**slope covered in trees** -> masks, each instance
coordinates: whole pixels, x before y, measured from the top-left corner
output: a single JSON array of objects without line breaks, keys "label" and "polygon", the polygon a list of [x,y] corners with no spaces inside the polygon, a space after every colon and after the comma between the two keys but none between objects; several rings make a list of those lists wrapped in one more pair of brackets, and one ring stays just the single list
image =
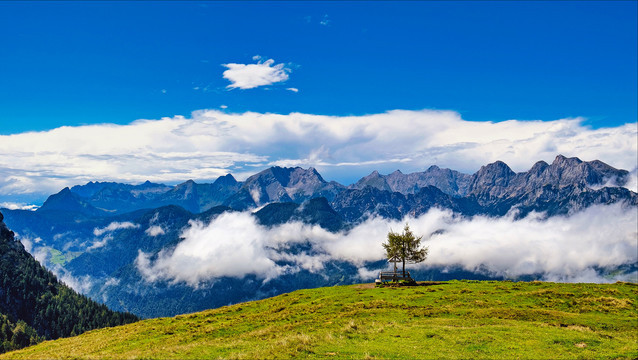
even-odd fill
[{"label": "slope covered in trees", "polygon": [[76,292],[57,280],[53,274],[42,266],[26,251],[21,243],[16,240],[13,232],[7,228],[0,212],[0,353],[34,344],[43,340],[77,335],[92,329],[120,325],[137,321],[137,317],[131,314],[111,311],[104,305],[99,304]]}]

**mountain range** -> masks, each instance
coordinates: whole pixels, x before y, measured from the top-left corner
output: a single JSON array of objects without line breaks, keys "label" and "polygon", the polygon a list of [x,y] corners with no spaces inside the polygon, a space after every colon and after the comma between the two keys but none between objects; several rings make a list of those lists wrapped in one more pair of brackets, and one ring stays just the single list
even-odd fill
[{"label": "mountain range", "polygon": [[[346,260],[329,258],[302,233],[293,245],[267,244],[263,248],[279,273],[264,280],[264,275],[249,273],[242,276],[220,275],[195,283],[158,278],[161,274],[144,274],[142,263],[157,264],[166,259],[185,241],[185,230],[220,219],[229,219],[228,214],[246,214],[265,229],[291,223],[317,225],[337,238],[369,219],[377,217],[400,220],[407,216],[417,217],[434,208],[448,210],[460,216],[471,217],[477,215],[499,217],[507,214],[520,219],[531,212],[542,213],[546,217],[576,213],[594,205],[621,204],[626,207],[638,207],[638,195],[624,187],[629,179],[629,173],[598,161],[583,161],[558,155],[552,163],[538,162],[527,172],[514,173],[505,163],[498,161],[484,166],[471,175],[432,166],[422,172],[403,174],[399,170],[385,176],[374,172],[349,186],[327,181],[314,169],[272,167],[238,182],[230,173],[209,184],[198,184],[191,180],[175,186],[147,182],[137,185],[108,182],[91,182],[65,189],[51,196],[35,211],[2,209],[7,224],[17,233],[27,249],[58,273],[75,282],[82,292],[115,310],[131,312],[144,318],[180,314],[270,296],[297,289],[359,282],[361,265]],[[457,278],[495,278],[483,272],[451,268],[441,269],[417,270],[417,275],[424,279],[443,280]],[[385,261],[373,261],[363,264],[369,270],[385,268]],[[606,269],[610,271],[635,271],[630,263],[627,269]],[[311,259],[325,259],[321,264],[313,264]],[[212,238],[208,241],[223,241],[223,238]]]},{"label": "mountain range", "polygon": [[177,205],[193,213],[200,213],[220,204],[236,210],[253,209],[271,203],[301,203],[312,198],[325,197],[333,208],[348,221],[357,221],[369,215],[377,215],[399,218],[406,215],[417,215],[434,206],[446,208],[468,215],[479,214],[502,215],[514,207],[520,207],[522,216],[531,211],[548,211],[550,215],[565,213],[599,203],[609,203],[622,199],[636,205],[636,195],[623,187],[629,180],[629,171],[616,169],[598,160],[588,162],[558,155],[551,165],[539,160],[529,171],[516,173],[501,161],[485,165],[472,175],[433,166],[422,172],[403,174],[398,170],[388,175],[382,175],[375,171],[349,186],[327,181],[314,169],[272,167],[247,178],[244,182],[239,182],[230,174],[220,177],[212,184],[198,184],[191,180],[175,186],[147,182],[137,185],[108,182],[90,182],[84,185],[64,189],[59,193],[51,196],[37,211],[70,211],[93,217],[120,214],[142,209],[150,209],[168,205]]}]

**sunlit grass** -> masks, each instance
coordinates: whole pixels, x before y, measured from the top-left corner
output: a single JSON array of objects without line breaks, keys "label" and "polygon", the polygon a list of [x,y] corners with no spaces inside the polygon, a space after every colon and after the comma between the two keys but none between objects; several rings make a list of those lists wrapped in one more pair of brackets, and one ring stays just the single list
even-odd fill
[{"label": "sunlit grass", "polygon": [[58,264],[62,266],[69,262],[75,258],[82,254],[82,252],[69,252],[63,253],[62,251],[49,247],[48,248],[50,256],[50,262],[53,264]]},{"label": "sunlit grass", "polygon": [[89,332],[77,337],[41,343],[33,347],[6,354],[2,358],[216,358],[231,359],[277,358],[351,358],[355,359],[418,358],[477,358],[572,359],[576,358],[631,359],[638,357],[638,287],[631,284],[576,284],[452,281],[414,287],[378,288],[368,285],[345,286],[298,291],[268,299],[170,318],[151,319],[128,325]]}]

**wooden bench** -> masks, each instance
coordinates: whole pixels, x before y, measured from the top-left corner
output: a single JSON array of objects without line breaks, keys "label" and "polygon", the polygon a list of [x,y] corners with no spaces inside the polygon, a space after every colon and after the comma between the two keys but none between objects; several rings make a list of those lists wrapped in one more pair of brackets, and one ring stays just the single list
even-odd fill
[{"label": "wooden bench", "polygon": [[406,272],[406,276],[403,276],[403,274],[399,272],[387,271],[389,272],[380,272],[379,274],[379,278],[374,281],[377,283],[388,281],[392,281],[396,282],[400,280],[412,280],[409,271]]}]

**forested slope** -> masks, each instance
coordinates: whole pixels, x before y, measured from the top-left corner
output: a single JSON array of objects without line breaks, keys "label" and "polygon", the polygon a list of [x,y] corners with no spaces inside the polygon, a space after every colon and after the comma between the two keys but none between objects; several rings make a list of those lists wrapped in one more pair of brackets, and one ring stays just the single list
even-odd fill
[{"label": "forested slope", "polygon": [[0,352],[21,348],[44,340],[77,335],[92,329],[119,325],[138,321],[137,317],[131,314],[111,311],[105,305],[99,304],[76,292],[61,282],[49,271],[39,264],[14,237],[14,233],[6,227],[0,213]]}]

